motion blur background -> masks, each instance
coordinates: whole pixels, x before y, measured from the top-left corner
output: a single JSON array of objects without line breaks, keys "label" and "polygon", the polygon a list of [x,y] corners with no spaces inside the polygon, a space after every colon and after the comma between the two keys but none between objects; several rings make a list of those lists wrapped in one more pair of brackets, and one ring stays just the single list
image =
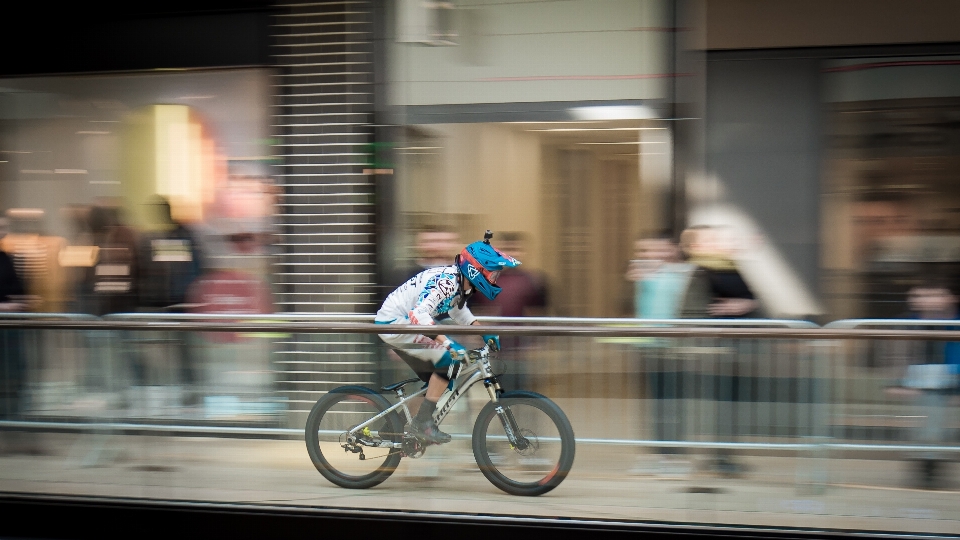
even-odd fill
[{"label": "motion blur background", "polygon": [[[0,65],[0,209],[7,234],[0,240],[21,285],[0,284],[8,318],[57,313],[60,320],[155,320],[192,314],[231,314],[279,322],[296,316],[373,314],[388,291],[424,266],[447,260],[489,228],[524,262],[511,305],[475,306],[485,316],[641,318],[638,269],[651,257],[640,240],[681,241],[683,230],[717,230],[726,267],[736,269],[755,304],[731,317],[801,328],[854,319],[897,319],[897,328],[922,326],[901,319],[957,319],[960,235],[960,8],[952,1],[565,0],[321,1],[298,3],[226,0],[44,10],[18,4],[6,16],[25,31],[1,36],[5,59]],[[552,338],[512,341],[511,381],[555,397],[572,417],[578,436],[636,444],[584,446],[578,458],[582,473],[556,492],[559,506],[506,507],[494,493],[456,508],[491,512],[707,522],[798,524],[845,528],[955,532],[960,513],[956,464],[958,425],[954,342],[729,340],[717,337],[683,341]],[[345,383],[383,384],[407,375],[371,335],[29,330],[5,328],[2,333],[4,451],[0,490],[219,500],[304,501],[308,504],[411,507],[383,485],[383,500],[358,501],[322,483],[300,446],[282,440],[301,427],[312,403],[329,388]],[[162,434],[162,426],[239,430],[277,441],[215,440]],[[239,459],[229,467],[191,485],[189,464],[208,459],[198,440]],[[633,501],[606,515],[604,463],[632,473],[617,480]],[[143,434],[92,437],[81,429],[87,421],[136,423]],[[410,474],[435,475],[443,456]],[[161,434],[167,453],[140,440]],[[824,455],[827,440],[854,446]],[[889,489],[906,501],[885,506]],[[36,423],[57,421],[59,434]],[[242,483],[252,469],[257,488]]]}]

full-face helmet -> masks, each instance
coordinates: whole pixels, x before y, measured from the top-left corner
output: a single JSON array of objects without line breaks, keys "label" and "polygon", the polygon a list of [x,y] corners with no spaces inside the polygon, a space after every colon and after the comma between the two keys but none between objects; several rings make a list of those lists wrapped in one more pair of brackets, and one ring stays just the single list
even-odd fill
[{"label": "full-face helmet", "polygon": [[507,268],[511,268],[521,265],[520,261],[504,254],[490,245],[489,241],[494,235],[488,230],[484,240],[471,243],[465,247],[457,257],[457,261],[461,274],[478,290],[488,299],[493,300],[502,290],[496,283],[502,270]]}]

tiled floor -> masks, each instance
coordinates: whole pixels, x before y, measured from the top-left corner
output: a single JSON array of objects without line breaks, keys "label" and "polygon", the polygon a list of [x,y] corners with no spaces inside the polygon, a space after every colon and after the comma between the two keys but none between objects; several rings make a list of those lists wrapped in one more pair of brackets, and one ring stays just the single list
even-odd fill
[{"label": "tiled floor", "polygon": [[[793,457],[745,456],[741,461],[749,468],[741,479],[721,478],[703,471],[704,456],[692,458],[688,473],[672,462],[663,468],[654,456],[637,456],[634,452],[582,446],[570,477],[557,490],[537,498],[523,498],[503,494],[479,474],[466,443],[454,442],[449,447],[433,448],[420,460],[404,460],[396,474],[377,488],[357,491],[334,487],[314,470],[301,441],[239,440],[234,439],[72,435],[15,435],[0,433],[5,451],[0,457],[0,491],[268,504],[540,516],[735,524],[766,526],[948,533],[960,532],[960,496],[957,465],[951,463],[952,487],[934,491],[913,488],[909,461],[852,459],[802,460]],[[811,484],[808,479],[827,476],[827,485]]]}]

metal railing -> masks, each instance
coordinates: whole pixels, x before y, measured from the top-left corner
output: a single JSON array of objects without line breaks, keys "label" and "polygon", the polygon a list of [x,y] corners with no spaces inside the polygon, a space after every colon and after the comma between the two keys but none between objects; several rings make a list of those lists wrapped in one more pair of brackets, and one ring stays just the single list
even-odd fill
[{"label": "metal railing", "polygon": [[[811,451],[958,452],[952,418],[941,421],[943,441],[912,441],[904,434],[922,415],[902,399],[886,397],[883,390],[895,385],[894,366],[871,367],[857,353],[864,343],[960,341],[959,324],[952,321],[838,321],[822,328],[806,321],[722,320],[559,319],[543,318],[486,318],[484,327],[445,326],[446,333],[466,336],[493,333],[515,340],[528,355],[524,380],[560,402],[578,403],[584,414],[578,442],[590,445],[753,451]],[[405,374],[405,366],[383,359],[380,354],[362,364],[278,359],[284,352],[270,345],[297,336],[326,335],[359,336],[372,348],[384,326],[372,324],[370,315],[249,315],[118,314],[101,318],[71,314],[20,314],[0,316],[0,335],[14,331],[33,336],[20,344],[60,342],[69,344],[46,349],[44,358],[26,354],[25,409],[0,421],[0,428],[8,429],[240,437],[297,437],[305,407],[291,406],[291,399],[277,399],[280,381],[301,386],[285,392],[307,405],[338,383],[362,382],[373,384],[394,372]],[[262,353],[260,368],[271,375],[250,383],[275,401],[276,408],[240,409],[236,418],[215,414],[192,420],[173,413],[159,419],[123,414],[120,405],[95,415],[72,414],[44,406],[43,391],[56,392],[61,381],[44,380],[46,368],[83,358],[87,363],[101,355],[117,356],[119,349],[153,348],[160,365],[168,362],[187,337],[218,335],[244,335],[241,344],[216,339],[191,345],[212,354],[228,349],[228,355]],[[871,425],[860,439],[837,428],[858,421],[882,420],[895,424],[882,429]],[[618,399],[641,404],[636,409],[603,419],[604,400]],[[390,333],[422,333],[423,327],[391,325]],[[873,389],[863,389],[863,370],[873,370]],[[90,379],[78,370],[62,369],[57,376]],[[147,387],[177,386],[176,375]],[[250,348],[251,336],[261,336],[268,345]],[[100,394],[124,388],[113,380]],[[209,410],[218,407],[216,398],[200,404]],[[907,325],[945,328],[940,330],[902,328]],[[900,368],[911,363],[911,358],[901,358]],[[102,339],[91,345],[91,332]]]}]

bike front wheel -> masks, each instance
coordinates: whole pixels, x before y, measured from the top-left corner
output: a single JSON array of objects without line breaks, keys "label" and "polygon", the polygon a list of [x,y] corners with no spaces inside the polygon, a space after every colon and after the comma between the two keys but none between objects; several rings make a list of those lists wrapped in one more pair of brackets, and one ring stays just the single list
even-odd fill
[{"label": "bike front wheel", "polygon": [[402,441],[403,427],[395,414],[388,414],[357,434],[357,440],[351,443],[347,438],[347,430],[372,418],[390,406],[386,399],[371,389],[359,386],[346,386],[331,390],[314,405],[306,422],[305,439],[309,455],[317,470],[329,481],[344,488],[363,489],[378,485],[388,478],[395,470],[401,459],[400,450],[375,446],[382,443],[393,443]]},{"label": "bike front wheel", "polygon": [[[566,477],[572,466],[575,454],[575,443],[573,430],[565,414],[556,404],[544,396],[533,392],[523,391],[503,393],[498,401],[488,403],[479,413],[472,436],[474,455],[483,475],[498,488],[513,495],[530,496],[542,495],[557,487]],[[514,445],[507,435],[508,430],[514,432]]]}]

